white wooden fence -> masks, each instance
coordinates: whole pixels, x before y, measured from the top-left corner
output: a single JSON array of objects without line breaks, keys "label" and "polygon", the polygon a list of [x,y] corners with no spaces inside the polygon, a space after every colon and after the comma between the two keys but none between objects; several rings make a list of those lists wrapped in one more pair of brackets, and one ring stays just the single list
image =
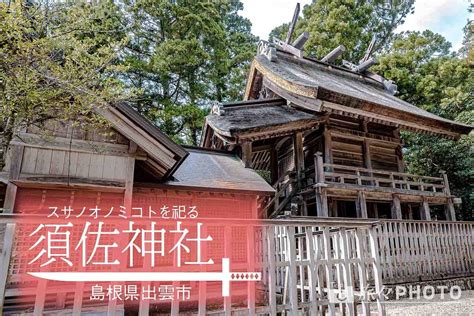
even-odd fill
[{"label": "white wooden fence", "polygon": [[[250,268],[243,260],[240,266],[243,271],[261,271],[262,283],[249,282],[240,294],[245,298],[237,303],[231,298],[222,299],[219,304],[209,302],[209,288],[203,282],[192,285],[195,292],[194,313],[201,315],[213,314],[272,315],[283,312],[290,315],[308,315],[345,313],[352,315],[358,313],[367,315],[371,312],[384,315],[383,284],[393,284],[467,276],[474,274],[474,222],[442,222],[391,220],[377,221],[353,219],[323,218],[289,218],[270,220],[237,220],[221,219],[207,220],[207,230],[220,231],[226,253],[236,247],[240,247],[244,256],[257,258]],[[87,283],[80,286],[81,292],[67,293],[56,284],[40,284],[28,290],[23,289],[22,293],[31,293],[35,307],[32,311],[38,315],[47,310],[68,310],[74,315],[80,315],[83,310],[91,310],[90,302],[82,299],[89,296],[90,287]],[[27,308],[26,302],[22,301],[23,306],[14,307],[19,294],[14,284],[10,284],[6,292],[5,314]],[[189,306],[175,301],[168,307],[172,316],[191,311]],[[105,303],[104,310],[110,313],[121,314],[124,308],[118,303]],[[238,244],[232,231],[235,227],[245,234],[246,244]],[[139,315],[148,315],[152,306],[142,303],[138,308]],[[0,224],[14,222],[13,216],[0,215]],[[53,290],[53,292],[35,297],[41,287]],[[342,298],[349,294],[354,294],[354,300]],[[12,262],[10,271],[18,263]],[[63,306],[56,306],[60,300]]]},{"label": "white wooden fence", "polygon": [[[368,315],[371,311],[383,316],[384,312],[382,288],[382,272],[380,266],[376,227],[367,222],[359,226],[351,225],[349,221],[339,221],[337,226],[333,223],[301,224],[296,226],[284,225],[267,228],[267,244],[269,251],[267,270],[269,275],[276,275],[276,280],[268,278],[270,298],[268,304],[271,316],[281,311],[287,311],[291,315],[298,315],[297,311],[302,312],[307,312],[311,315],[318,315],[342,313],[352,315],[357,313],[357,305],[360,304],[359,314]],[[282,293],[281,302],[276,299],[276,293]],[[376,304],[369,304],[372,300]]]},{"label": "white wooden fence", "polygon": [[[192,285],[195,293],[195,299],[192,303],[194,312],[200,315],[215,313],[226,315],[234,314],[251,315],[257,314],[272,315],[282,312],[292,315],[298,315],[302,313],[317,314],[346,312],[350,315],[355,313],[356,306],[351,300],[338,302],[337,297],[353,290],[360,294],[361,289],[370,288],[379,294],[382,286],[382,273],[378,256],[377,229],[370,222],[353,220],[321,219],[316,223],[313,219],[243,220],[215,219],[206,221],[206,229],[220,232],[216,238],[223,238],[224,253],[238,246],[247,257],[256,259],[250,260],[252,267],[243,261],[238,265],[245,271],[260,271],[262,275],[262,282],[250,282],[238,295],[245,298],[234,301],[235,293],[218,303],[209,301],[209,287],[203,282]],[[95,304],[87,300],[91,288],[90,284],[79,284],[77,293],[62,293],[66,291],[53,283],[48,285],[44,282],[40,282],[37,286],[21,292],[32,294],[31,309],[35,315],[41,315],[44,310],[68,310],[74,315],[80,315],[81,311],[90,310],[90,304]],[[4,311],[7,314],[16,310],[14,301],[19,292],[15,289],[15,284],[11,284],[7,290]],[[171,315],[190,312],[190,306],[174,300],[168,308]],[[121,314],[124,308],[119,302],[104,302],[102,309],[111,314]],[[247,234],[244,239],[248,242],[244,245],[233,242],[234,227]],[[383,315],[383,301],[381,296],[376,295],[371,298],[375,301],[373,310]],[[138,314],[148,315],[153,306],[142,303],[138,307]],[[368,301],[356,299],[365,315],[370,312]],[[55,291],[36,295],[42,289],[51,289]],[[20,309],[24,311],[28,304],[24,300]],[[56,306],[60,300],[63,306]],[[353,278],[353,274],[358,275],[357,279]],[[18,265],[12,261],[11,266]]]},{"label": "white wooden fence", "polygon": [[415,221],[399,220],[384,220],[377,227],[377,233],[384,284],[402,283],[468,276],[474,275],[474,222]]}]

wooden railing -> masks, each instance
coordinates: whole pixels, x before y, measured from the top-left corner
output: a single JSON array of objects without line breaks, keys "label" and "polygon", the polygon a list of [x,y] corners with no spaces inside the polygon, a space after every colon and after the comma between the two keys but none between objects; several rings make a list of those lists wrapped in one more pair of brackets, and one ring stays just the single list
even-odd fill
[{"label": "wooden railing", "polygon": [[432,193],[438,193],[450,195],[448,181],[445,173],[440,177],[423,176],[406,173],[364,168],[358,167],[334,164],[324,163],[322,157],[319,153],[315,155],[316,174],[313,168],[308,168],[305,173],[307,181],[309,176],[315,176],[314,184],[331,184],[346,187],[367,187],[376,188],[389,191],[396,191],[401,193],[414,191]]},{"label": "wooden railing", "polygon": [[[294,186],[298,183],[295,177],[296,172],[291,170],[281,175],[279,179],[278,179],[273,186],[276,191],[274,195],[270,201],[266,205],[263,209],[262,214],[265,214],[264,218],[265,217],[273,218],[276,215],[281,213],[281,212],[287,205],[295,194]],[[272,210],[269,215],[270,208]]]}]

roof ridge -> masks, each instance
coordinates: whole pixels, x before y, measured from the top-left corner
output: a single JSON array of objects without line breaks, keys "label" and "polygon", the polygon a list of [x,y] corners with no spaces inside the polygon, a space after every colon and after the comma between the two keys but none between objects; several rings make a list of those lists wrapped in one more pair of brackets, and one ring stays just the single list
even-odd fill
[{"label": "roof ridge", "polygon": [[207,148],[202,147],[198,146],[190,145],[182,145],[183,149],[184,148],[190,152],[202,152],[216,154],[228,156],[235,156],[236,154],[235,152],[217,149]]},{"label": "roof ridge", "polygon": [[283,98],[272,98],[268,99],[263,99],[247,100],[231,102],[223,103],[219,104],[225,108],[239,107],[257,105],[272,103],[276,103],[277,104],[282,103],[286,103],[287,101]]}]

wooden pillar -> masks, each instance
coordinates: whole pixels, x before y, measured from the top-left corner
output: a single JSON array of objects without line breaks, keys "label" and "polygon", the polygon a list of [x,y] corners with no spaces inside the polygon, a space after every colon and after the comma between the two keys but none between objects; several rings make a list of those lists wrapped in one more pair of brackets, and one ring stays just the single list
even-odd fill
[{"label": "wooden pillar", "polygon": [[[364,164],[365,168],[370,169],[372,169],[371,153],[370,148],[371,140],[366,137],[364,137],[363,144]],[[367,136],[368,130],[367,124],[368,124],[367,120],[363,120],[361,124],[362,125],[362,129],[364,132],[364,136]]]},{"label": "wooden pillar", "polygon": [[337,204],[337,200],[336,200],[333,198],[331,198],[329,204],[329,216],[332,217],[338,217]]},{"label": "wooden pillar", "polygon": [[[0,256],[0,316],[2,313],[5,300],[5,293],[7,282],[10,262],[13,250],[15,229],[16,224],[12,223],[8,223],[6,226],[2,250]],[[16,145],[11,145],[10,148],[11,151],[10,160],[9,180],[14,180],[19,178],[21,170],[22,158],[23,158],[24,146]],[[7,186],[4,204],[4,213],[13,213],[17,190],[17,186],[10,182],[9,182]]]},{"label": "wooden pillar", "polygon": [[316,204],[317,216],[324,217],[329,217],[328,210],[328,204],[327,193],[325,188],[326,184],[325,185],[324,165],[322,155],[320,152],[317,152],[314,157],[315,175],[315,180],[316,186],[315,190]]},{"label": "wooden pillar", "polygon": [[332,156],[332,136],[326,125],[324,132],[323,131],[324,143],[324,162],[327,163],[331,164],[333,163]]},{"label": "wooden pillar", "polygon": [[361,191],[358,192],[358,197],[356,203],[357,218],[368,218],[367,205],[366,200],[365,193]]},{"label": "wooden pillar", "polygon": [[448,198],[447,203],[445,208],[446,212],[446,216],[447,220],[454,221],[456,221],[456,215],[453,200],[452,198]]},{"label": "wooden pillar", "polygon": [[325,189],[323,188],[317,188],[316,191],[316,202],[317,216],[320,217],[327,217],[329,216],[328,212],[327,193]]},{"label": "wooden pillar", "polygon": [[372,203],[373,213],[374,218],[379,218],[378,205],[376,203]]},{"label": "wooden pillar", "polygon": [[372,169],[371,155],[370,148],[371,141],[369,139],[365,138],[363,143],[364,149],[364,162],[365,168],[370,169]]},{"label": "wooden pillar", "polygon": [[301,183],[304,169],[304,162],[303,141],[303,136],[302,132],[298,132],[294,134],[293,140],[293,144],[295,169],[297,177],[297,183],[300,187]]},{"label": "wooden pillar", "polygon": [[320,152],[316,152],[314,156],[315,179],[315,183],[318,184],[324,184],[325,182],[324,168],[324,164],[323,160],[322,155]]},{"label": "wooden pillar", "polygon": [[442,171],[441,173],[443,178],[444,186],[444,193],[445,193],[447,197],[447,201],[445,207],[445,209],[446,219],[452,221],[456,221],[456,215],[452,196],[451,195],[449,183],[448,178],[446,172]]},{"label": "wooden pillar", "polygon": [[[131,214],[133,195],[134,172],[135,164],[135,159],[134,155],[138,148],[134,142],[130,142],[129,151],[130,156],[128,157],[126,167],[126,174],[125,189],[123,197],[123,205],[127,213],[127,217],[130,218]],[[107,312],[108,315],[115,315],[117,307],[117,304],[125,304],[125,301],[121,302],[117,302],[117,300],[109,300]],[[127,255],[124,253],[120,253],[120,250],[118,250],[114,255],[121,259],[118,260],[123,263],[127,261]],[[139,308],[141,316],[145,310],[146,312],[148,302],[141,300]],[[120,241],[118,249],[119,249],[123,249],[127,246]],[[147,265],[147,260],[143,268],[150,268]],[[146,282],[142,282],[142,286],[146,284]]]},{"label": "wooden pillar", "polygon": [[270,150],[270,158],[271,178],[271,182],[273,186],[279,178],[278,159],[278,152],[275,146],[276,145],[273,145]]},{"label": "wooden pillar", "polygon": [[251,168],[252,164],[252,144],[250,141],[246,141],[241,144],[242,152],[242,161],[243,161],[246,168]]},{"label": "wooden pillar", "polygon": [[413,209],[411,204],[408,204],[408,219],[413,220],[414,218]]},{"label": "wooden pillar", "polygon": [[400,219],[404,218],[402,216],[400,200],[398,196],[397,195],[393,195],[393,197],[391,209],[391,215],[392,219]]},{"label": "wooden pillar", "polygon": [[405,168],[402,155],[402,147],[401,145],[396,148],[396,156],[398,172],[404,172]]},{"label": "wooden pillar", "polygon": [[425,198],[424,200],[423,198],[423,202],[421,204],[420,211],[420,218],[423,220],[431,220],[431,217],[430,208],[428,203]]}]

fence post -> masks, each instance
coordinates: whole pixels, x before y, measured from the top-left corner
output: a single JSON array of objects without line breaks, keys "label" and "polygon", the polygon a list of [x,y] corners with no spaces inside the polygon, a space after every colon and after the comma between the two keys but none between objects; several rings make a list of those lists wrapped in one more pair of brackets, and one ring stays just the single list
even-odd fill
[{"label": "fence post", "polygon": [[277,274],[275,260],[276,249],[275,244],[275,239],[277,236],[275,233],[276,227],[268,226],[266,229],[266,233],[268,252],[267,251],[268,257],[268,284],[269,294],[268,292],[269,299],[270,315],[276,315],[277,311],[277,307],[276,292]]},{"label": "fence post", "polygon": [[328,301],[329,315],[335,315],[335,303],[329,299],[332,297],[330,296],[334,294],[333,277],[333,262],[332,258],[333,254],[331,248],[331,238],[329,229],[330,228],[326,226],[322,228],[323,232],[323,254],[324,258],[322,260],[325,265],[326,283],[329,302]]},{"label": "fence post", "polygon": [[310,307],[309,311],[310,315],[314,315],[318,313],[318,307],[317,303],[318,297],[316,292],[317,290],[317,273],[316,250],[314,240],[313,231],[311,225],[306,228],[306,240],[307,254],[309,262],[308,271],[308,275]]},{"label": "fence post", "polygon": [[289,294],[290,302],[290,312],[289,314],[294,316],[298,315],[298,298],[296,278],[297,278],[296,263],[296,254],[295,231],[295,227],[291,226],[286,226],[287,236],[287,256],[289,265],[288,270],[289,275],[288,284],[288,288],[287,290]]},{"label": "fence post", "polygon": [[444,189],[444,193],[445,193],[447,197],[446,212],[446,216],[447,220],[455,221],[456,220],[456,216],[454,206],[453,199],[452,199],[450,190],[449,183],[447,175],[445,171],[441,171],[442,177],[443,177]]},{"label": "fence post", "polygon": [[377,293],[376,304],[377,302],[378,315],[385,316],[384,295],[382,292],[383,288],[382,275],[377,237],[376,227],[374,226],[368,229],[369,233],[369,237],[370,249],[373,262],[372,266],[373,268],[374,279],[375,291]]}]

